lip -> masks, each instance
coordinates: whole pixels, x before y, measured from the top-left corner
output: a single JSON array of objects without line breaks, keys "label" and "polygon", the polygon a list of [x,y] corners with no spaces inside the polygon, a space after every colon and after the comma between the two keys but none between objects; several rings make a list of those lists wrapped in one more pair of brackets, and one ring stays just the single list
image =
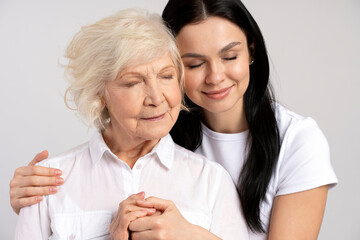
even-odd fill
[{"label": "lip", "polygon": [[202,93],[206,95],[207,97],[211,99],[218,100],[222,99],[229,95],[233,86],[232,84],[232,86],[218,90],[212,91],[206,91],[208,92],[203,91]]},{"label": "lip", "polygon": [[159,121],[163,119],[164,118],[166,113],[163,113],[163,114],[152,117],[141,118],[141,120],[152,121]]}]

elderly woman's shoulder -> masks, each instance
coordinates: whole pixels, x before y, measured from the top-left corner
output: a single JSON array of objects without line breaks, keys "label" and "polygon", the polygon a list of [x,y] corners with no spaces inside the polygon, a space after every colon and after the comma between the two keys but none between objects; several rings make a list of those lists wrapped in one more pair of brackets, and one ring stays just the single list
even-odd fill
[{"label": "elderly woman's shoulder", "polygon": [[59,164],[65,164],[69,163],[70,164],[76,159],[89,151],[88,143],[84,143],[82,144],[77,146],[71,149],[59,154],[55,155],[36,164],[36,165],[48,167],[58,167]]}]

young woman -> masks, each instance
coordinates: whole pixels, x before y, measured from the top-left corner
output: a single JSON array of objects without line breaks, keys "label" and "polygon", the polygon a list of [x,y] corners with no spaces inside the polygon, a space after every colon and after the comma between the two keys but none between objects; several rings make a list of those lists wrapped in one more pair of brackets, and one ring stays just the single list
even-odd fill
[{"label": "young woman", "polygon": [[[269,63],[264,41],[259,27],[245,7],[239,0],[170,0],[164,10],[163,17],[175,35],[185,68],[185,86],[186,100],[191,112],[181,112],[178,120],[171,132],[174,141],[180,145],[204,155],[211,160],[221,163],[232,177],[237,187],[245,217],[250,231],[250,239],[316,239],[320,229],[326,202],[328,186],[335,184],[337,180],[330,162],[328,144],[323,134],[313,119],[300,116],[277,104],[272,96],[269,80]],[[40,195],[50,194],[57,177],[54,169],[46,169],[30,166],[17,169],[11,184],[11,199],[14,210],[41,200]],[[31,165],[47,156],[45,152],[35,157]],[[37,182],[37,185],[50,187],[31,188],[32,182]]]}]

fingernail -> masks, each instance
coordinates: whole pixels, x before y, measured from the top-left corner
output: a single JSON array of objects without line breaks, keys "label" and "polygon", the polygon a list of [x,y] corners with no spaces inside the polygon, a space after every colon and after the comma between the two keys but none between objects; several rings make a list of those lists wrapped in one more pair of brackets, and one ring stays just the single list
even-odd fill
[{"label": "fingernail", "polygon": [[55,170],[55,174],[57,175],[61,175],[62,173],[62,171],[60,170]]},{"label": "fingernail", "polygon": [[36,196],[35,199],[38,203],[39,202],[42,200],[42,196]]},{"label": "fingernail", "polygon": [[63,179],[62,178],[58,178],[55,180],[57,184],[59,184],[63,183]]},{"label": "fingernail", "polygon": [[57,187],[50,187],[50,189],[49,189],[51,193],[53,193],[57,192]]}]

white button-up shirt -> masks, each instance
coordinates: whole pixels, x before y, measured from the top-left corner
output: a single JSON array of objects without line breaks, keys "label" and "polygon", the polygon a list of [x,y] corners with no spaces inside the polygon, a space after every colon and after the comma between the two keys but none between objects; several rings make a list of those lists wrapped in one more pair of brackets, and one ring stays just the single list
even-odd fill
[{"label": "white button-up shirt", "polygon": [[117,212],[119,203],[132,194],[144,191],[147,196],[153,196],[173,201],[182,214],[190,223],[199,225],[224,239],[248,239],[248,234],[235,187],[228,173],[218,164],[207,160],[202,156],[187,150],[175,144],[169,135],[161,139],[151,152],[138,159],[132,169],[113,154],[105,143],[101,134],[96,133],[90,141],[63,154],[46,160],[39,164],[43,166],[58,168],[63,171],[64,184],[60,187],[57,194],[44,197],[43,201],[38,204],[21,209],[16,230],[15,239],[21,240],[58,239],[70,240],[87,239],[110,239],[109,228],[112,218]]}]

